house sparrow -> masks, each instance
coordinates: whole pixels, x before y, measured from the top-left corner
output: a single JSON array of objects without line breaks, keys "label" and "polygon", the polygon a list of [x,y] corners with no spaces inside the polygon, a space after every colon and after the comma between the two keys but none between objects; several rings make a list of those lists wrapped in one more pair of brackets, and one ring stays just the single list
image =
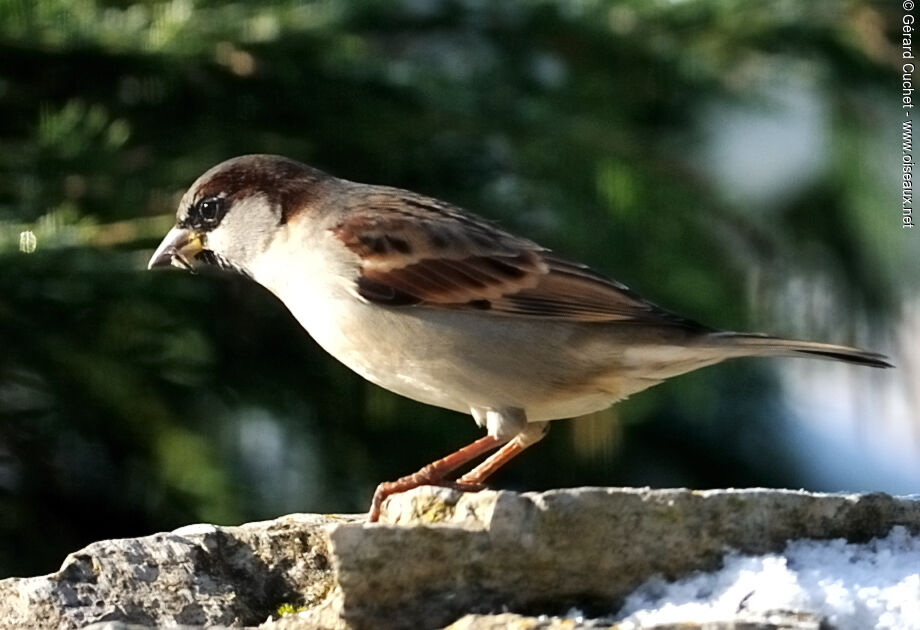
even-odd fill
[{"label": "house sparrow", "polygon": [[[776,355],[818,357],[877,367],[891,367],[883,355],[843,346],[716,330],[660,308],[619,283],[446,202],[395,188],[354,183],[278,155],[249,155],[231,159],[210,169],[191,186],[180,202],[176,224],[153,254],[148,268],[174,266],[190,269],[205,265],[247,275],[276,295],[322,348],[369,381],[417,401],[471,414],[486,436],[406,477],[377,486],[368,518],[376,520],[384,497],[428,483],[477,490],[494,471],[545,435],[550,420],[586,415],[677,375],[735,357]],[[455,482],[444,481],[450,472],[494,448],[494,453]]]}]

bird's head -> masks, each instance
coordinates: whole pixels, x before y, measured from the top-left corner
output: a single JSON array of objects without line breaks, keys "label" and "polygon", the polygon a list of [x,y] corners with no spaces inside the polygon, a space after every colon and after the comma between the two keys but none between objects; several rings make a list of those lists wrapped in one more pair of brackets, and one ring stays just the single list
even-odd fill
[{"label": "bird's head", "polygon": [[332,179],[322,172],[290,159],[273,155],[247,155],[228,160],[212,168],[198,178],[181,199],[175,224],[158,247],[148,263],[149,269],[172,266],[192,270],[199,267],[214,267],[249,275],[252,264],[266,249],[293,213],[307,205],[323,182]]}]

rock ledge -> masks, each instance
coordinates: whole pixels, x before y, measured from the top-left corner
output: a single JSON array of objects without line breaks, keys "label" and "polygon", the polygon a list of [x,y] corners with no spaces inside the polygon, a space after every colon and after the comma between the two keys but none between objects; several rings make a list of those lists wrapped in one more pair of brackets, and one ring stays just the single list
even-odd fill
[{"label": "rock ledge", "polygon": [[[780,551],[789,540],[842,538],[855,543],[882,536],[899,524],[913,534],[920,534],[920,500],[882,495],[833,495],[761,489],[708,491],[586,488],[523,494],[487,491],[470,495],[428,486],[387,500],[380,524],[367,524],[361,516],[290,515],[276,520],[233,527],[199,525],[142,538],[98,542],[68,556],[59,572],[47,576],[0,580],[0,630],[28,627],[81,628],[96,623],[96,628],[171,627],[258,626],[281,628],[415,629],[420,628],[558,628],[599,627],[593,623],[555,617],[573,608],[609,616],[632,590],[655,574],[673,580],[695,571],[716,569],[728,549],[754,554]],[[740,618],[706,628],[818,628],[822,622],[802,610],[771,619]],[[277,618],[280,606],[301,612]]]}]

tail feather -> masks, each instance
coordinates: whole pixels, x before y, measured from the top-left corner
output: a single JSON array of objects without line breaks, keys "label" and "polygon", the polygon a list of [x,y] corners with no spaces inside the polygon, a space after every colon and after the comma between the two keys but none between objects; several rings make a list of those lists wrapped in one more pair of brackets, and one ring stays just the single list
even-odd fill
[{"label": "tail feather", "polygon": [[806,356],[837,360],[860,365],[881,368],[889,368],[894,367],[885,355],[851,347],[817,342],[786,339],[759,334],[726,332],[712,334],[710,338],[719,340],[720,345],[725,344],[736,347],[745,355]]}]

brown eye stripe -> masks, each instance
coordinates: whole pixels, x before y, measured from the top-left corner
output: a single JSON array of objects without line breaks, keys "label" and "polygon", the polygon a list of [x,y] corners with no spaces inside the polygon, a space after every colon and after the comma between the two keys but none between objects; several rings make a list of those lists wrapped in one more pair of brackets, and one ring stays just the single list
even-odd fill
[{"label": "brown eye stripe", "polygon": [[264,195],[271,203],[280,205],[282,214],[280,218],[281,223],[288,221],[291,217],[312,207],[312,201],[320,195],[322,184],[336,180],[324,172],[296,161],[277,156],[253,155],[238,158],[222,165],[220,170],[207,174],[196,191],[196,198],[226,197],[228,204],[255,195]]}]

